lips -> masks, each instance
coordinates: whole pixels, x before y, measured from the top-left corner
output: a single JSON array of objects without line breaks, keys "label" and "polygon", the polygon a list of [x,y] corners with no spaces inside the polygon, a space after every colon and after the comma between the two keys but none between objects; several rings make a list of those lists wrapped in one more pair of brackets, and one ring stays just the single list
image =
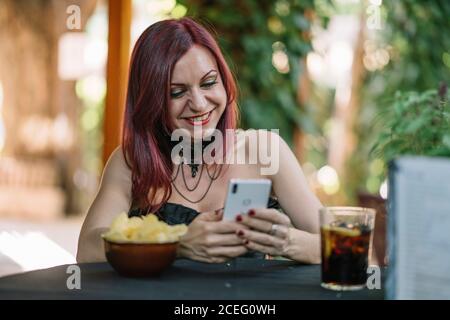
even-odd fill
[{"label": "lips", "polygon": [[209,121],[212,113],[212,109],[211,111],[205,113],[197,116],[185,118],[183,119],[185,120],[190,124],[194,126],[195,125],[206,125]]}]

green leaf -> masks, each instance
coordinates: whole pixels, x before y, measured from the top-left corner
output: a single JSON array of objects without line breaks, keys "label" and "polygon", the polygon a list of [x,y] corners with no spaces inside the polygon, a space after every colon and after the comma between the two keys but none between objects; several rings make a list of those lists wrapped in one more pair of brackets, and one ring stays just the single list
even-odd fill
[{"label": "green leaf", "polygon": [[442,141],[443,145],[450,149],[450,134],[447,134],[443,136]]},{"label": "green leaf", "polygon": [[407,134],[415,133],[416,131],[422,127],[427,123],[426,118],[422,117],[419,117],[408,124],[404,130],[404,133]]}]

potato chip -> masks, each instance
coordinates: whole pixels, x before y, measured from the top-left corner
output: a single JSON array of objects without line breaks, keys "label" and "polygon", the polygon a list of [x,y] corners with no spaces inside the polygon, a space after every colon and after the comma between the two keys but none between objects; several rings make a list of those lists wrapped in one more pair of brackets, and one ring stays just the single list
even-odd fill
[{"label": "potato chip", "polygon": [[111,225],[110,230],[121,231],[125,229],[126,229],[128,221],[128,217],[126,213],[124,212],[120,214],[113,220],[113,221]]},{"label": "potato chip", "polygon": [[134,217],[128,218],[127,214],[123,212],[114,219],[108,232],[107,232],[102,236],[109,241],[122,243],[126,242],[131,243],[167,243],[180,241],[179,238],[186,233],[188,228],[186,225],[182,224],[171,226],[164,222],[159,220],[154,214],[150,214],[142,218],[140,217]]}]

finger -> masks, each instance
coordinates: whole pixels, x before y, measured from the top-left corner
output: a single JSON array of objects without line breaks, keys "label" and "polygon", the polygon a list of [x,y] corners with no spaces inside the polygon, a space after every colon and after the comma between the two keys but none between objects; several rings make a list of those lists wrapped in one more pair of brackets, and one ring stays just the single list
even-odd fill
[{"label": "finger", "polygon": [[245,240],[245,239],[239,237],[237,234],[230,233],[228,234],[213,234],[206,236],[206,245],[209,246],[219,246],[217,245],[226,246],[240,245],[244,244]]},{"label": "finger", "polygon": [[218,221],[221,221],[223,219],[224,209],[225,208],[221,208],[214,211],[214,212],[217,217],[218,217]]},{"label": "finger", "polygon": [[283,225],[277,225],[277,228],[276,228],[274,233],[272,234],[275,236],[282,239],[288,239],[289,237],[289,233],[290,227]]},{"label": "finger", "polygon": [[241,223],[246,226],[252,229],[265,233],[267,233],[282,239],[286,239],[288,237],[289,227],[287,226],[269,222],[259,219],[244,215],[241,218]]},{"label": "finger", "polygon": [[194,220],[209,221],[219,221],[222,219],[223,213],[223,209],[219,209],[217,210],[205,212],[200,213]]},{"label": "finger", "polygon": [[196,256],[192,258],[194,260],[207,263],[223,263],[229,260],[231,258],[217,256],[211,257]]},{"label": "finger", "polygon": [[255,209],[249,210],[248,215],[252,217],[271,222],[271,223],[288,226],[292,223],[287,215],[282,213],[275,209],[263,208],[259,208],[261,209]]},{"label": "finger", "polygon": [[228,261],[232,258],[217,256],[216,258],[215,256],[210,258],[211,263],[223,263]]},{"label": "finger", "polygon": [[239,232],[238,230],[238,235],[243,238],[255,243],[279,249],[283,249],[286,243],[286,241],[274,236],[268,234],[250,230],[240,230]]},{"label": "finger", "polygon": [[261,232],[268,233],[271,231],[273,223],[268,221],[263,220],[251,217],[247,215],[239,215],[236,220],[239,220],[241,224],[255,230],[257,230]]},{"label": "finger", "polygon": [[207,254],[211,256],[219,256],[231,258],[237,257],[246,253],[248,250],[245,245],[242,245],[238,246],[222,246],[210,247],[206,249]]},{"label": "finger", "polygon": [[248,230],[248,227],[242,225],[236,222],[230,221],[217,221],[219,222],[209,223],[205,226],[208,232],[213,233],[221,233],[219,234],[233,233],[233,234],[238,230],[242,229],[243,227]]},{"label": "finger", "polygon": [[249,241],[246,245],[246,246],[248,249],[264,253],[265,254],[274,255],[274,256],[278,255],[282,255],[282,252],[281,252],[275,248],[270,246],[266,246],[252,241]]},{"label": "finger", "polygon": [[278,238],[283,239],[287,239],[289,236],[289,230],[290,228],[288,226],[276,224],[272,224],[271,227],[270,231],[267,233]]}]

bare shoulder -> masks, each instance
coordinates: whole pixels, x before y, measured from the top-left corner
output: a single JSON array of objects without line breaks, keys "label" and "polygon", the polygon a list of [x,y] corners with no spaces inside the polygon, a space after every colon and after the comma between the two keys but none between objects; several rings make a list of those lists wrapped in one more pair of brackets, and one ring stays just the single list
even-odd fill
[{"label": "bare shoulder", "polygon": [[99,189],[94,199],[89,208],[80,233],[78,246],[77,261],[84,261],[88,262],[97,261],[104,261],[104,254],[100,234],[110,226],[115,216],[119,213],[129,210],[131,198],[131,172],[126,163],[120,146],[113,151],[105,165]]},{"label": "bare shoulder", "polygon": [[131,190],[131,170],[128,165],[125,159],[122,147],[120,146],[113,151],[105,165],[102,178],[102,186],[113,186],[124,190],[128,194]]},{"label": "bare shoulder", "polygon": [[281,157],[289,158],[289,148],[276,130],[261,130],[250,129],[248,130],[242,130],[238,133],[237,138],[238,147],[236,152],[242,152],[239,156],[240,159],[245,159],[248,169],[256,176],[263,178],[271,178],[279,172],[280,163]]},{"label": "bare shoulder", "polygon": [[249,129],[247,130],[239,130],[237,133],[237,137],[238,145],[245,146],[246,151],[249,152],[253,151],[258,152],[268,152],[282,146],[285,147],[286,143],[276,130],[256,129]]},{"label": "bare shoulder", "polygon": [[111,154],[106,164],[107,167],[112,167],[116,169],[122,169],[127,168],[129,171],[129,168],[126,162],[122,147],[118,146]]}]

